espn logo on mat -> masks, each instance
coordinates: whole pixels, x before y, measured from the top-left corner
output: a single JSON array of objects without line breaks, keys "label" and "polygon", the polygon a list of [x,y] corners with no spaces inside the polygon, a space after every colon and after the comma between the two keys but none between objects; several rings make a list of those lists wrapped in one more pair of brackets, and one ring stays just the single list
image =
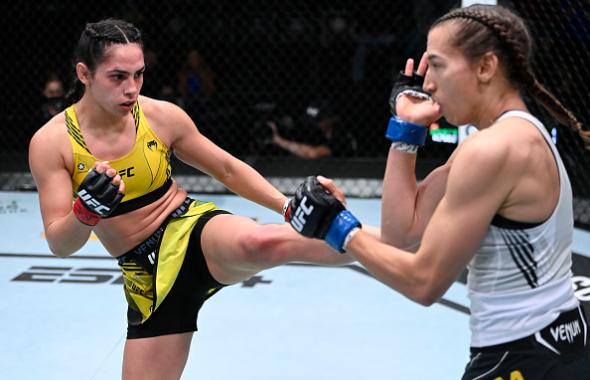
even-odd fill
[{"label": "espn logo on mat", "polygon": [[120,269],[114,268],[96,268],[90,267],[84,268],[80,268],[49,266],[31,266],[29,269],[13,278],[11,281],[22,282],[68,283],[87,284],[123,284],[123,278]]},{"label": "espn logo on mat", "polygon": [[[119,268],[106,268],[86,267],[78,268],[59,266],[31,266],[30,268],[10,280],[14,282],[55,283],[86,284],[95,284],[120,285],[124,283],[123,277]],[[252,288],[260,284],[272,284],[271,280],[264,279],[263,276],[257,275],[247,280],[243,281],[241,287],[246,288]]]}]

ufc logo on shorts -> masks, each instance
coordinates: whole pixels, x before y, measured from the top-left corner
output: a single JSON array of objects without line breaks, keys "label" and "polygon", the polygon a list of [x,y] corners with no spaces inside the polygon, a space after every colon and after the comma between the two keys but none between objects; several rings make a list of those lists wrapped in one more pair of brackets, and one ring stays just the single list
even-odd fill
[{"label": "ufc logo on shorts", "polygon": [[301,232],[304,227],[306,222],[305,217],[310,214],[315,209],[313,205],[310,206],[306,205],[307,197],[308,196],[304,196],[301,201],[301,202],[295,211],[295,213],[290,222],[293,227],[296,231]]},{"label": "ufc logo on shorts", "polygon": [[93,211],[101,215],[103,215],[110,211],[110,208],[102,204],[91,196],[86,190],[83,189],[78,192],[78,196],[83,200],[85,204],[92,208]]}]

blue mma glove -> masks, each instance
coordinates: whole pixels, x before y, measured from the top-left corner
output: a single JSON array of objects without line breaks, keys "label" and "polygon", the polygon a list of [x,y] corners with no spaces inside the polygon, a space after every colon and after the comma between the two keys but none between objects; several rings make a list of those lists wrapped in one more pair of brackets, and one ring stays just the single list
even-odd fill
[{"label": "blue mma glove", "polygon": [[344,253],[343,246],[350,232],[356,228],[360,228],[361,224],[334,196],[325,190],[319,182],[316,177],[311,176],[306,178],[302,184],[298,186],[294,197],[291,201],[290,207],[292,211],[288,221],[295,230],[304,236],[314,238],[325,240],[332,248],[339,252]]},{"label": "blue mma glove", "polygon": [[424,146],[428,133],[428,128],[424,126],[400,119],[397,115],[396,108],[397,102],[400,96],[405,95],[420,99],[428,100],[431,99],[430,95],[422,89],[424,78],[416,73],[410,76],[406,75],[401,71],[392,89],[389,100],[390,110],[392,116],[389,122],[385,137],[396,144],[391,147],[408,152],[415,153],[419,146]]},{"label": "blue mma glove", "polygon": [[388,139],[393,142],[400,142],[415,146],[424,146],[428,133],[428,128],[424,126],[403,120],[396,116],[392,116],[389,121],[385,136]]}]

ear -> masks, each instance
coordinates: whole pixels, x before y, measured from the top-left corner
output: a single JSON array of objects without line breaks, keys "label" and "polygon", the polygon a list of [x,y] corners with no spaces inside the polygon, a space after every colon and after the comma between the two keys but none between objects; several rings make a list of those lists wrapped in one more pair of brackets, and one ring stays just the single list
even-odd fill
[{"label": "ear", "polygon": [[498,58],[496,54],[492,52],[486,52],[480,59],[478,63],[477,72],[477,76],[480,82],[485,84],[489,83],[496,74],[498,70],[499,66],[499,62]]},{"label": "ear", "polygon": [[85,86],[89,85],[91,81],[91,73],[87,65],[83,63],[79,62],[80,63],[77,63],[75,68],[77,77]]}]

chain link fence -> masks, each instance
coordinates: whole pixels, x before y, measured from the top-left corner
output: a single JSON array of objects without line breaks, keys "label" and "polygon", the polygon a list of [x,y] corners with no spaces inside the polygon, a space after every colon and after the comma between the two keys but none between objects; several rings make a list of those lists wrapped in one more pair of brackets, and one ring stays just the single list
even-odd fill
[{"label": "chain link fence", "polygon": [[[382,0],[330,2],[326,1],[216,0],[142,0],[81,2],[72,0],[51,1],[4,2],[0,7],[4,16],[4,42],[0,47],[4,62],[4,94],[1,116],[0,183],[3,189],[34,189],[28,173],[27,146],[31,136],[52,114],[63,107],[59,83],[67,92],[73,71],[70,58],[84,23],[111,17],[123,18],[137,25],[143,32],[147,67],[142,94],[178,103],[194,119],[201,131],[219,145],[252,165],[288,194],[294,187],[293,181],[311,174],[322,174],[336,178],[351,196],[379,196],[388,144],[383,136],[389,115],[387,100],[393,79],[408,57],[419,57],[424,48],[429,24],[451,8],[461,5],[459,1],[432,1],[393,2]],[[533,2],[500,2],[517,10],[528,22],[536,42],[535,70],[541,81],[578,116],[585,126],[590,125],[590,6],[586,0],[540,0]],[[580,226],[590,227],[590,161],[578,138],[564,128],[558,128],[557,143],[571,176],[575,194],[576,221]],[[446,160],[455,145],[429,140],[419,155],[419,177]],[[192,191],[224,192],[223,188],[198,176],[198,172],[177,162],[174,166],[176,176]],[[329,147],[328,151],[293,152],[272,140],[273,128],[285,140]],[[552,129],[556,123],[534,105],[530,106]]]}]

